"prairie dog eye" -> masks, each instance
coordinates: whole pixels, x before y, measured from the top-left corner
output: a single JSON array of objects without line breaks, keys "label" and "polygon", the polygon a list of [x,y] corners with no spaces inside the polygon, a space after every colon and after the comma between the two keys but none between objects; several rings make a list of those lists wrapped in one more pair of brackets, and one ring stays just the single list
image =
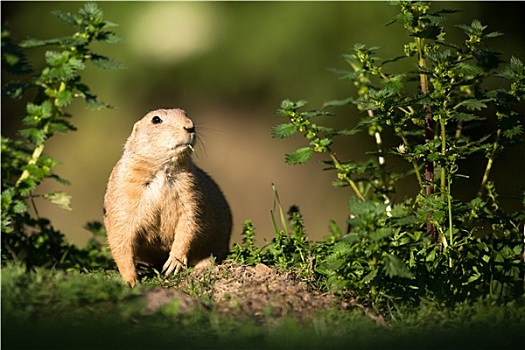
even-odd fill
[{"label": "prairie dog eye", "polygon": [[151,120],[153,124],[158,124],[162,123],[163,120],[158,116],[154,116]]}]

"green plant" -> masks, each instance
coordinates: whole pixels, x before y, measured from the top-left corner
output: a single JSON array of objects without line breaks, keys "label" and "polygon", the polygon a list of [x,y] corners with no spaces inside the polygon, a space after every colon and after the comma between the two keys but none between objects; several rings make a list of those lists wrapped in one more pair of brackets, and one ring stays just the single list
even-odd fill
[{"label": "green plant", "polygon": [[[396,2],[401,12],[391,23],[400,23],[406,30],[410,40],[403,48],[403,55],[384,61],[375,55],[378,48],[355,44],[353,53],[343,57],[353,70],[341,73],[343,78],[351,81],[356,89],[356,96],[326,103],[321,110],[302,110],[308,102],[284,100],[277,113],[288,121],[274,127],[272,133],[274,138],[287,138],[300,133],[309,143],[285,156],[287,164],[304,164],[315,154],[327,155],[326,166],[337,173],[336,186],[350,186],[355,197],[349,201],[351,231],[340,239],[333,239],[325,255],[316,257],[316,271],[325,277],[328,286],[351,291],[364,299],[380,304],[398,300],[416,302],[422,298],[431,298],[451,302],[489,295],[510,299],[523,294],[523,239],[521,235],[525,214],[522,210],[509,214],[502,210],[495,185],[491,178],[495,158],[506,148],[523,143],[523,115],[517,112],[525,97],[525,67],[519,59],[512,57],[507,67],[499,70],[500,54],[488,48],[484,41],[502,35],[496,32],[488,33],[485,26],[475,19],[470,25],[459,26],[466,38],[461,45],[445,41],[445,29],[442,23],[446,15],[455,11],[446,9],[430,13],[430,2]],[[476,197],[460,201],[452,185],[461,175],[461,161],[474,154],[481,154],[486,161]],[[368,152],[373,155],[366,161],[342,160],[333,147],[342,137],[350,137],[364,130],[375,139],[377,149]],[[319,117],[331,116],[327,109],[351,104],[362,116],[355,127],[341,129],[318,124]],[[414,198],[399,202],[394,201],[399,179],[411,177],[421,189]],[[393,63],[408,59],[416,64],[418,70],[391,74],[388,69]],[[398,171],[386,165],[396,157],[409,165],[410,171]],[[398,147],[386,147],[382,140],[385,134],[398,139]],[[479,127],[486,117],[494,119],[495,128]],[[488,88],[487,80],[496,78],[503,82],[496,88]],[[478,137],[472,130],[484,133]]]},{"label": "green plant", "polygon": [[[53,172],[53,168],[59,163],[44,153],[46,141],[56,134],[76,130],[66,109],[75,98],[84,99],[90,108],[110,107],[106,103],[99,102],[88,86],[82,83],[80,74],[86,67],[87,61],[98,67],[109,69],[119,68],[120,64],[91,51],[91,47],[96,41],[108,44],[119,43],[121,39],[108,29],[116,25],[103,19],[103,12],[92,2],[85,4],[77,14],[54,11],[55,16],[75,28],[74,34],[56,39],[28,39],[19,44],[12,39],[7,25],[2,27],[2,69],[11,74],[24,75],[25,81],[13,80],[2,87],[2,95],[17,99],[24,98],[28,101],[23,119],[24,129],[20,130],[16,139],[12,139],[2,136],[2,195],[1,199],[2,259],[22,261],[30,265],[54,265],[70,259],[75,248],[67,244],[62,234],[54,229],[48,219],[40,217],[34,198],[40,197],[51,201],[66,209],[70,209],[70,196],[63,192],[58,192],[39,194],[37,190],[40,183],[46,179],[52,179],[64,184],[68,182]],[[55,47],[45,52],[45,66],[40,73],[35,73],[25,57],[24,50],[40,46]],[[27,95],[36,97],[28,100]],[[9,111],[14,115],[21,112]],[[30,213],[30,206],[35,215]]]},{"label": "green plant", "polygon": [[246,220],[243,225],[243,229],[241,233],[242,240],[242,244],[234,244],[232,251],[228,257],[242,264],[249,264],[254,265],[261,262],[261,258],[260,255],[261,249],[255,245],[255,229],[253,224],[251,220]]},{"label": "green plant", "polygon": [[[304,228],[303,219],[298,207],[292,205],[287,214],[291,229],[288,228],[287,221],[275,186],[273,186],[274,196],[274,208],[271,212],[275,233],[275,238],[264,246],[260,248],[255,245],[255,229],[250,219],[244,222],[242,234],[242,244],[233,245],[232,252],[229,257],[241,263],[248,264],[253,264],[262,263],[276,266],[281,269],[285,269],[296,268],[300,270],[308,269],[311,263],[310,258],[310,252],[314,243],[308,240]],[[281,229],[277,223],[276,213],[277,209],[281,226]]]}]

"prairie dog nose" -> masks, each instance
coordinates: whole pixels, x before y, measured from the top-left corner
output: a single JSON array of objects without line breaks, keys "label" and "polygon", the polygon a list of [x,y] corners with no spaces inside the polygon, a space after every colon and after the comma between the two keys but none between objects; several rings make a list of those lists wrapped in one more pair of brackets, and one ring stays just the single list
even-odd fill
[{"label": "prairie dog nose", "polygon": [[186,126],[182,127],[189,133],[192,134],[196,133],[194,132],[196,131],[194,126],[193,125],[191,126]]}]

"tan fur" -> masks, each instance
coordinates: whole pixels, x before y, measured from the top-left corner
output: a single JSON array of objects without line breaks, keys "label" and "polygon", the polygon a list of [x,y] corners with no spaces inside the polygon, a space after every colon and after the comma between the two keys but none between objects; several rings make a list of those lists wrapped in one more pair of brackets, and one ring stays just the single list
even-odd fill
[{"label": "tan fur", "polygon": [[[120,273],[125,281],[132,286],[138,284],[138,279],[135,264],[140,263],[162,267],[166,275],[178,272],[183,266],[207,266],[211,254],[219,261],[223,260],[228,253],[232,224],[231,212],[227,201],[216,183],[202,170],[192,162],[191,155],[195,141],[194,124],[181,109],[160,109],[149,113],[135,124],[132,133],[125,144],[123,154],[110,175],[104,202],[105,212],[104,222],[107,230],[109,246]],[[157,115],[163,122],[155,124],[151,120]]]}]

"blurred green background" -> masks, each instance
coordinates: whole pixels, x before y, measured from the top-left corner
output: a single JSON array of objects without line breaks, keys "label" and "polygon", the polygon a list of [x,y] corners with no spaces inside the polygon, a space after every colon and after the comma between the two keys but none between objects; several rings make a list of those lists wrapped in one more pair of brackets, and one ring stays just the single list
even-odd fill
[{"label": "blurred green background", "polygon": [[[383,47],[377,54],[386,59],[400,54],[407,37],[399,25],[384,26],[398,12],[398,7],[382,2],[98,2],[106,19],[120,25],[114,30],[127,40],[122,44],[97,46],[95,51],[113,58],[127,66],[124,70],[106,71],[90,66],[84,73],[84,80],[102,100],[116,106],[112,110],[90,111],[78,102],[70,107],[78,132],[53,137],[46,146],[46,152],[63,163],[55,170],[73,184],[65,188],[55,183],[45,183],[42,190],[64,190],[73,195],[73,211],[65,211],[46,202],[38,202],[40,214],[47,217],[76,244],[83,245],[90,236],[82,227],[87,221],[102,220],[102,205],[106,182],[112,168],[121,154],[123,145],[135,121],[151,109],[182,107],[196,123],[204,147],[199,147],[197,162],[216,179],[229,199],[234,215],[233,242],[239,242],[243,220],[250,219],[254,221],[259,239],[273,237],[270,214],[273,204],[272,182],[276,184],[284,209],[296,203],[303,213],[308,235],[313,239],[320,239],[328,233],[328,221],[333,219],[344,228],[347,214],[346,203],[351,190],[331,188],[334,173],[321,171],[324,165],[314,162],[304,166],[287,166],[283,155],[303,143],[300,139],[282,141],[270,139],[271,127],[281,121],[273,114],[284,98],[309,100],[311,108],[319,108],[323,102],[349,96],[354,87],[330,72],[330,68],[347,69],[340,54],[349,53],[356,42]],[[507,35],[491,41],[491,47],[504,52],[504,60],[513,55],[525,60],[525,23],[520,2],[436,2],[431,9],[456,8],[463,12],[450,15],[447,26],[449,40],[462,40],[463,36],[455,24],[470,23],[474,18],[489,26],[489,31],[501,31]],[[82,2],[40,2],[2,2],[2,22],[9,22],[14,39],[45,38],[69,35],[73,30],[49,13],[55,9],[76,13]],[[523,148],[503,154],[495,166],[503,166],[493,174],[508,210],[519,207],[518,186],[523,186],[524,168]],[[25,102],[2,99],[2,134],[13,136],[23,115]],[[338,152],[354,159],[363,158],[365,149],[374,149],[373,140],[363,134],[345,143]],[[354,110],[344,109],[334,110],[346,124],[352,125],[358,118]],[[473,194],[479,181],[479,175],[457,185],[464,187],[464,197]],[[32,49],[27,54],[37,70],[41,64],[44,50]],[[465,172],[479,170],[484,166],[479,157],[466,162]],[[414,190],[408,180],[397,199]]]}]

